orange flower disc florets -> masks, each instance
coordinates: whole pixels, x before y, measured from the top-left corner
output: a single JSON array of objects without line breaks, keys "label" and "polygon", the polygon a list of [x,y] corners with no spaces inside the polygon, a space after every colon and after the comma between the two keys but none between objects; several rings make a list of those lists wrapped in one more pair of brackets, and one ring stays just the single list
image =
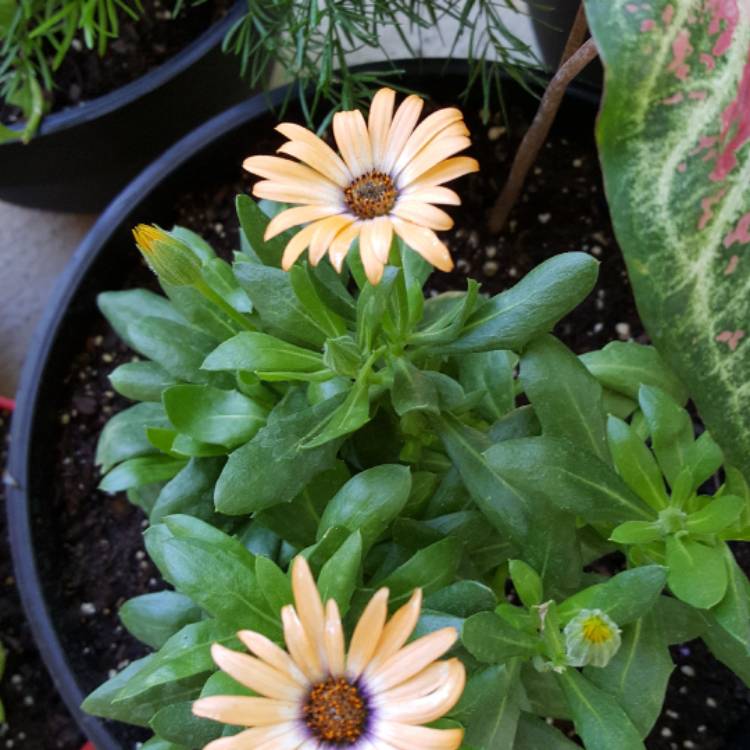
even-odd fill
[{"label": "orange flower disc florets", "polygon": [[327,681],[313,685],[304,708],[305,723],[315,737],[325,742],[354,744],[362,735],[367,717],[367,706],[359,690],[346,679],[330,677]]}]

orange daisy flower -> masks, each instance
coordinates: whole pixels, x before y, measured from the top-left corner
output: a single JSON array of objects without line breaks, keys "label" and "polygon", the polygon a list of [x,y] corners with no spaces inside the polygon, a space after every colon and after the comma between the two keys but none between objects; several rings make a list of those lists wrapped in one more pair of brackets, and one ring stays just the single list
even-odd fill
[{"label": "orange daisy flower", "polygon": [[458,633],[449,626],[406,644],[419,618],[422,596],[419,590],[387,621],[388,589],[379,590],[366,607],[354,631],[347,652],[340,614],[335,601],[322,602],[307,562],[300,556],[293,563],[292,580],[295,603],[281,609],[287,652],[257,632],[241,631],[237,636],[253,655],[239,653],[214,643],[211,655],[222,670],[260,696],[215,696],[198,699],[193,705],[194,715],[248,728],[242,732],[210,742],[204,750],[338,750],[458,750],[464,737],[462,729],[438,729],[421,726],[439,719],[458,702],[465,686],[465,669],[458,659],[436,661],[455,643]]},{"label": "orange daisy flower", "polygon": [[281,123],[276,129],[289,139],[278,151],[300,161],[273,156],[251,156],[243,162],[244,169],[263,178],[252,190],[256,197],[300,205],[282,212],[271,221],[264,236],[269,239],[292,227],[305,224],[286,246],[281,265],[287,270],[308,247],[310,262],[315,266],[327,252],[334,267],[339,271],[353,241],[358,238],[362,261],[369,281],[377,285],[387,262],[394,231],[411,248],[443,272],[451,270],[454,265],[446,245],[438,239],[434,230],[449,230],[454,224],[449,215],[434,204],[460,205],[460,196],[442,184],[480,168],[474,158],[454,155],[472,145],[461,111],[453,107],[436,111],[417,125],[423,105],[421,97],[409,95],[394,113],[395,91],[385,88],[374,95],[367,123],[359,110],[335,113],[333,120],[333,132],[340,155],[307,128],[291,123]]}]

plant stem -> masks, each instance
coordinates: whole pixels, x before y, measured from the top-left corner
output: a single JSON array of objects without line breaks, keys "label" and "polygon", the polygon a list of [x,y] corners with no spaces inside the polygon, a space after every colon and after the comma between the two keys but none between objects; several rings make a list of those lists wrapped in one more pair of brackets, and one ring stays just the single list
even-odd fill
[{"label": "plant stem", "polygon": [[[506,182],[490,213],[489,220],[489,228],[492,233],[499,233],[504,227],[510,213],[521,194],[528,173],[546,140],[569,84],[597,55],[597,50],[593,39],[590,39],[566,58],[569,44],[563,54],[563,61],[545,91],[534,119],[519,147]],[[568,41],[569,43],[575,34],[579,34],[580,30],[576,28],[579,19],[577,19]]]}]

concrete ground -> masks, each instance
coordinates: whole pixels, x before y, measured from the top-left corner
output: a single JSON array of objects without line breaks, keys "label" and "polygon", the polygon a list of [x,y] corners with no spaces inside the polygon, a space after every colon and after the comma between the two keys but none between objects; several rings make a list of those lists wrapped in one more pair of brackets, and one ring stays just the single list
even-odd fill
[{"label": "concrete ground", "polygon": [[[95,215],[71,215],[31,210],[0,202],[0,349],[0,396],[13,396],[28,343],[57,278],[80,241],[96,219]],[[444,57],[455,35],[455,23],[450,21],[437,27],[410,33],[412,49],[424,57]],[[508,26],[519,38],[532,43],[531,25],[527,16],[508,12],[506,18]],[[384,51],[391,58],[408,57],[403,43],[396,32],[386,30],[382,37]],[[368,62],[379,57],[370,50],[363,50],[351,56],[351,64]],[[454,52],[456,58],[466,54],[469,35],[465,36]],[[274,76],[275,85],[283,79],[279,76]]]}]

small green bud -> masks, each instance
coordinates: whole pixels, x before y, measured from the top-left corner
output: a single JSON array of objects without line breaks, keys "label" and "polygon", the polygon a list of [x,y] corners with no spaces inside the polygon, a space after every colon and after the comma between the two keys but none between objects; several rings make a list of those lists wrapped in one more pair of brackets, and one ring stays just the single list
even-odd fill
[{"label": "small green bud", "polygon": [[687,514],[678,508],[673,507],[669,507],[659,512],[659,526],[664,534],[672,534],[684,530],[687,518]]},{"label": "small green bud", "polygon": [[138,248],[155,274],[163,281],[174,286],[187,286],[192,285],[201,280],[201,263],[192,250],[184,243],[158,227],[140,224],[133,229],[133,234]]},{"label": "small green bud", "polygon": [[570,666],[581,667],[589,665],[597,667],[605,667],[619,650],[621,643],[620,629],[615,622],[600,609],[583,609],[566,626],[564,630],[567,662]]}]

